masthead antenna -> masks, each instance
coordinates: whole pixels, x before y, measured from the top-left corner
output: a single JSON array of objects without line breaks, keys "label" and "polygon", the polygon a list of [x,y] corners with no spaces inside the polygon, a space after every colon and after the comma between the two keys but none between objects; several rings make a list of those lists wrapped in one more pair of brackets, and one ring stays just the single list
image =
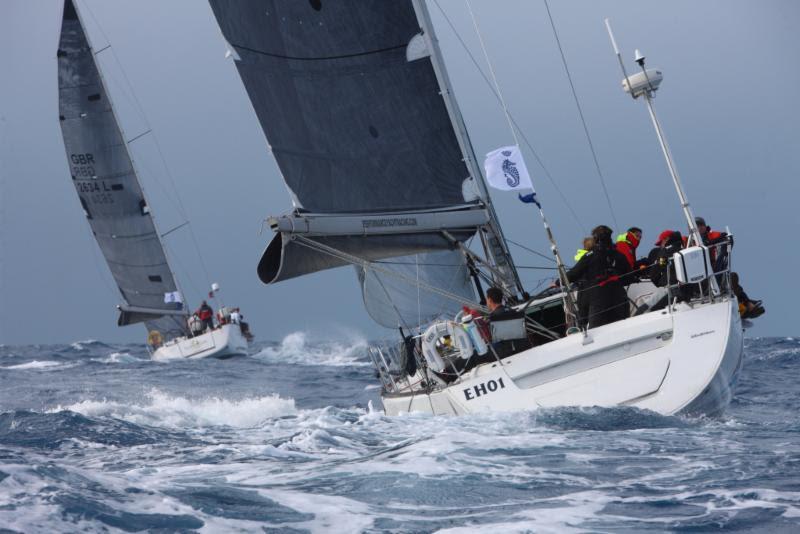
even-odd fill
[{"label": "masthead antenna", "polygon": [[[691,240],[696,245],[702,245],[703,241],[690,205],[684,190],[672,155],[666,137],[656,113],[653,101],[655,94],[663,79],[662,71],[655,69],[645,69],[645,57],[637,48],[635,52],[635,61],[642,71],[629,77],[611,29],[609,18],[605,18],[605,24],[610,38],[624,76],[622,84],[624,91],[628,93],[635,99],[642,97],[646,105],[668,168],[674,184],[690,233]],[[716,295],[719,291],[715,280],[712,276],[711,281],[712,290]]]},{"label": "masthead antenna", "polygon": [[[630,83],[629,79],[623,60],[612,31],[609,18],[605,18],[604,20],[611,43],[625,79],[627,86],[630,87]],[[632,93],[631,95],[634,99],[636,98]]]}]

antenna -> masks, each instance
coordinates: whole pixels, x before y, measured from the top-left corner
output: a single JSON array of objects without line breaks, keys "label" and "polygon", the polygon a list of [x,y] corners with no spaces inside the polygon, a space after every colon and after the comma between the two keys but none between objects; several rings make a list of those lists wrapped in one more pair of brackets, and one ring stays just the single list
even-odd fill
[{"label": "antenna", "polygon": [[[609,18],[605,18],[604,20],[615,54],[616,55],[624,77],[626,85],[630,88],[630,83],[628,75],[618,47],[616,41],[614,37]],[[637,97],[632,94],[631,95],[634,99]]]},{"label": "antenna", "polygon": [[[636,48],[635,53],[635,62],[641,67],[641,72],[629,77],[612,32],[609,19],[605,18],[605,24],[610,38],[624,75],[625,79],[622,84],[624,91],[629,93],[635,99],[642,96],[648,109],[654,128],[680,201],[681,206],[689,228],[692,241],[697,245],[702,245],[702,239],[687,197],[685,193],[667,141],[654,107],[653,100],[655,93],[663,79],[662,73],[657,69],[645,69],[645,56]],[[716,294],[720,293],[715,278],[711,276],[710,280],[712,291]]]}]

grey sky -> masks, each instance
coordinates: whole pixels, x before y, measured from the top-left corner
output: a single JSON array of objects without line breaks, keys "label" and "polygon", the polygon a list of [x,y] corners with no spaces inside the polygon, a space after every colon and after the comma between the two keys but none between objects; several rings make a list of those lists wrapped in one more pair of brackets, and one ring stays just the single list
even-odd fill
[{"label": "grey sky", "polygon": [[[609,189],[619,227],[642,226],[646,236],[639,254],[646,254],[659,231],[668,228],[683,230],[678,202],[643,105],[624,96],[619,87],[620,74],[602,23],[609,16],[629,65],[636,46],[647,55],[649,65],[663,70],[666,77],[656,103],[694,209],[719,230],[729,224],[736,235],[734,264],[748,293],[766,301],[767,312],[750,335],[797,335],[793,301],[798,294],[793,274],[800,259],[794,240],[798,227],[795,203],[800,193],[800,113],[796,101],[800,79],[800,3],[792,1],[551,1],[551,8]],[[151,128],[156,133],[133,143],[133,152],[161,232],[183,222],[174,197],[173,180],[191,220],[211,278],[221,284],[225,301],[240,305],[260,339],[277,339],[300,329],[323,337],[386,334],[364,313],[352,268],[343,268],[268,287],[256,280],[255,265],[271,235],[258,233],[263,217],[289,209],[289,198],[234,67],[228,58],[210,8],[201,0],[128,2],[89,0],[89,32],[97,48],[110,40],[113,54],[103,54],[106,77],[129,139]],[[0,343],[46,343],[90,338],[114,341],[144,341],[142,327],[116,328],[117,292],[90,233],[70,181],[58,121],[56,50],[60,26],[61,1],[0,0]],[[542,2],[535,0],[471,0],[509,107],[585,227],[579,227],[526,147],[523,152],[561,247],[570,258],[588,227],[611,222]],[[512,141],[500,107],[433,2],[428,2],[457,96],[478,155]],[[544,252],[547,248],[536,214],[509,194],[493,194],[507,237]],[[207,284],[187,231],[181,229],[167,237],[170,254],[191,304],[196,305]],[[462,0],[438,0],[484,69],[478,42]],[[547,265],[545,261],[512,246],[518,265]],[[543,275],[541,271],[523,270],[524,281],[533,287]],[[165,172],[156,146],[160,147],[173,179]]]}]

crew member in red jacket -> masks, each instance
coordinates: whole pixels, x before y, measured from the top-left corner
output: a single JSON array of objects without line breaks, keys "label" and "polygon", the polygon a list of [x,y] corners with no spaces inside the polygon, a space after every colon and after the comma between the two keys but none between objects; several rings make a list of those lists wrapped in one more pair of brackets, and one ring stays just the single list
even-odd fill
[{"label": "crew member in red jacket", "polygon": [[704,244],[709,248],[710,255],[712,263],[716,269],[716,263],[717,259],[720,254],[720,246],[714,246],[725,242],[728,234],[724,232],[712,231],[710,227],[706,223],[703,217],[696,217],[695,220],[697,226]]},{"label": "crew member in red jacket", "polygon": [[201,305],[195,313],[198,317],[203,323],[205,329],[212,330],[214,326],[213,321],[213,309],[209,306],[205,300],[203,300]]},{"label": "crew member in red jacket", "polygon": [[631,271],[637,268],[636,251],[642,237],[642,230],[637,227],[630,227],[625,234],[617,235],[615,246],[617,250],[624,255],[629,265]]}]

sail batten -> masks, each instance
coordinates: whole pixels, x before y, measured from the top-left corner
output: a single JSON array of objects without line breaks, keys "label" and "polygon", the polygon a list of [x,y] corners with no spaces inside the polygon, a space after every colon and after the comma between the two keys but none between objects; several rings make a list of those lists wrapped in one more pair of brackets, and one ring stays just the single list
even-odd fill
[{"label": "sail batten", "polygon": [[66,0],[57,55],[59,91],[59,118],[72,181],[93,233],[124,301],[119,321],[120,325],[141,322],[150,330],[158,330],[165,340],[186,334],[185,322],[181,316],[185,314],[180,303],[165,303],[165,294],[177,291],[177,286],[149,210],[130,155],[78,13],[71,0]]}]

